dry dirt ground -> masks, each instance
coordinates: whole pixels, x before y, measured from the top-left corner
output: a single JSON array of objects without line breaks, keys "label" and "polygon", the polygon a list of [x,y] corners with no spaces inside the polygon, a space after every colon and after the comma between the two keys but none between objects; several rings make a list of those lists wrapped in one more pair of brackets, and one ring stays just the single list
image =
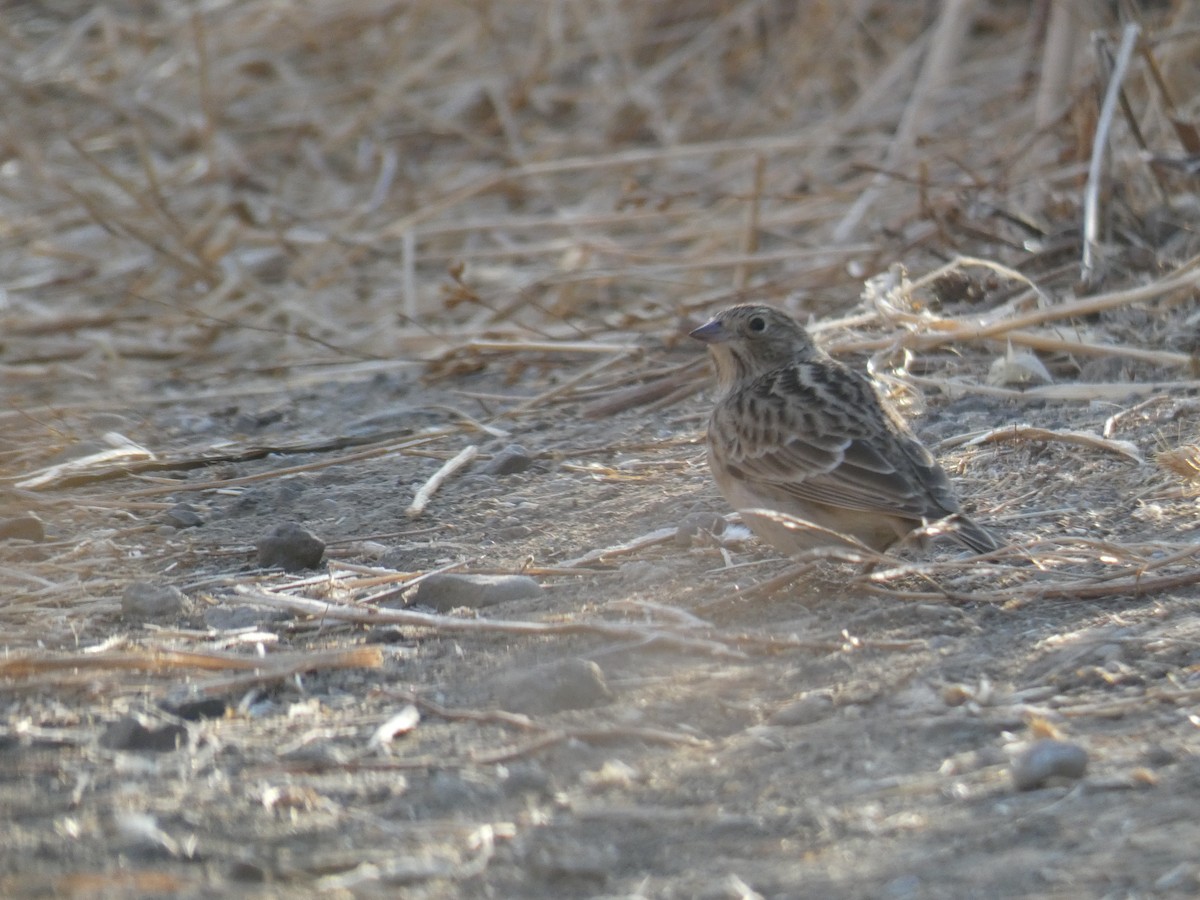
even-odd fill
[{"label": "dry dirt ground", "polygon": [[[700,396],[662,412],[584,420],[571,405],[506,421],[507,438],[478,434],[481,458],[441,488],[423,517],[410,521],[404,508],[441,461],[398,452],[280,477],[282,467],[324,462],[330,453],[292,452],[175,472],[158,511],[114,516],[103,538],[121,549],[111,593],[132,573],[183,589],[184,611],[144,622],[109,601],[78,633],[70,610],[57,610],[42,631],[46,651],[101,649],[97,659],[179,650],[317,654],[359,646],[379,650],[379,667],[317,670],[229,685],[179,661],[167,674],[78,669],[25,673],[9,684],[4,743],[5,893],[274,894],[327,890],[359,895],[553,897],[835,896],[891,897],[1187,895],[1196,889],[1194,792],[1200,787],[1193,674],[1200,659],[1200,598],[1193,587],[1102,597],[1022,598],[1013,564],[955,573],[952,550],[934,554],[949,574],[901,578],[883,595],[846,583],[858,569],[834,562],[770,597],[739,596],[786,565],[754,542],[672,539],[588,564],[582,574],[541,574],[538,595],[445,616],[449,620],[633,625],[630,634],[513,635],[388,624],[346,624],[278,611],[233,592],[245,584],[342,602],[361,594],[370,573],[425,572],[459,561],[473,571],[555,566],[723,508],[705,472],[698,438],[706,403]],[[1162,526],[1190,519],[1194,500],[1152,501],[1168,482],[1130,461],[1068,446],[1016,443],[942,454],[966,493],[1000,476],[979,514],[1018,544],[1049,536],[1183,547],[1195,537]],[[329,381],[259,401],[145,405],[123,411],[125,435],[168,455],[204,436],[272,446],[300,444],[308,435],[439,429],[471,394],[526,391],[484,373],[429,387],[403,370],[366,380]],[[1098,433],[1111,413],[1133,405],[1013,404],[966,399],[933,405],[918,426],[930,442],[1010,420]],[[300,521],[330,543],[327,566],[311,577],[256,573],[253,544],[277,522]],[[1008,764],[1023,743],[1054,732],[1088,751],[1087,775],[1018,792]],[[1193,408],[1126,420],[1118,435],[1147,452]],[[47,514],[51,542],[6,550],[10,565],[92,540]],[[145,489],[146,481],[116,477],[74,490],[71,503],[100,506]],[[488,457],[517,441],[533,461],[519,474],[485,475]],[[384,744],[372,740],[377,728],[415,701],[421,721]],[[188,503],[203,524],[180,530],[159,524],[175,500]],[[165,745],[112,730],[130,719],[168,735]],[[468,442],[461,434],[434,442],[446,455]]]},{"label": "dry dirt ground", "polygon": [[[1151,44],[1129,88],[1159,170],[1119,123],[1103,199],[1106,267],[1080,283],[1082,194],[1103,81],[1082,49],[1056,96],[1037,51],[1062,39],[1045,3],[770,3],[459,4],[395,3],[297,5],[251,1],[207,6],[13,4],[4,23],[3,315],[0,482],[0,896],[781,898],[1180,897],[1200,893],[1200,544],[1196,539],[1196,208],[1181,152],[1195,79],[1176,81],[1171,53],[1196,38],[1178,4],[1136,3]],[[965,558],[948,542],[874,566],[826,558],[774,592],[758,589],[792,567],[731,523],[702,462],[707,383],[702,350],[683,337],[708,311],[750,297],[818,318],[823,341],[880,376],[951,473],[972,512],[1008,544],[989,558]],[[283,524],[300,524],[326,543],[319,564],[296,572],[259,566],[258,544]],[[862,286],[903,258],[915,279],[962,252],[984,258],[931,285]],[[453,594],[434,575],[495,575],[513,596]],[[468,447],[475,453],[411,516],[416,494]],[[1175,130],[1144,67],[1154,58],[1175,92]],[[1021,790],[1034,745],[1060,762]],[[1033,127],[1041,90],[1070,111]],[[890,141],[922,105],[922,138]],[[955,85],[941,104],[920,92]]]}]

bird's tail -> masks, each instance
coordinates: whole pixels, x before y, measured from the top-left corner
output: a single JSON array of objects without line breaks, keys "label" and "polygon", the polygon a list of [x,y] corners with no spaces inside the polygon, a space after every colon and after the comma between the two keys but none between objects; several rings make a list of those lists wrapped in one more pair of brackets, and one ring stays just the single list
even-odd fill
[{"label": "bird's tail", "polygon": [[957,514],[946,519],[947,528],[946,533],[975,552],[980,554],[992,552],[1000,548],[1001,544],[991,532],[976,523],[965,515]]}]

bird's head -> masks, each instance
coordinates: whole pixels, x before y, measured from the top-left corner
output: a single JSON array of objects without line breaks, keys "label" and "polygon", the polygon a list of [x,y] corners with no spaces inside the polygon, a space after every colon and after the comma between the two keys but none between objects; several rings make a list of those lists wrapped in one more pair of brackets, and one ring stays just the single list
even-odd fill
[{"label": "bird's head", "polygon": [[780,310],[760,305],[740,305],[725,309],[705,324],[690,332],[690,336],[706,344],[714,360],[720,389],[727,390],[738,382],[781,368],[793,362],[815,359],[823,355],[813,342],[807,331],[793,318]]}]

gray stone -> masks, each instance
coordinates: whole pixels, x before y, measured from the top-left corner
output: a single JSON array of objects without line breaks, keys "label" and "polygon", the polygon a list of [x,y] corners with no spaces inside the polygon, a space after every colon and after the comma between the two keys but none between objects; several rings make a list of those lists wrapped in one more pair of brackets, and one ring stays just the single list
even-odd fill
[{"label": "gray stone", "polygon": [[124,616],[140,620],[148,620],[178,617],[183,611],[186,604],[186,597],[180,590],[170,585],[147,582],[132,582],[126,588],[121,599],[121,609]]},{"label": "gray stone", "polygon": [[138,752],[171,752],[187,742],[187,730],[183,725],[171,724],[156,725],[149,727],[130,715],[109,724],[98,740],[101,746],[111,749]]},{"label": "gray stone", "polygon": [[1011,773],[1014,785],[1019,790],[1031,790],[1041,787],[1052,778],[1079,779],[1085,773],[1088,761],[1087,751],[1079,745],[1059,740],[1045,739],[1036,742],[1016,755],[1011,764]]},{"label": "gray stone", "polygon": [[520,524],[516,525],[511,525],[495,529],[492,533],[493,537],[499,540],[512,541],[521,539],[530,536],[536,532],[531,526]]},{"label": "gray stone", "polygon": [[417,584],[402,602],[406,605],[413,605],[427,607],[443,612],[462,607],[475,609],[537,596],[543,591],[540,584],[532,577],[515,575],[467,575],[448,573],[432,575]]},{"label": "gray stone", "polygon": [[264,568],[278,567],[290,572],[319,567],[326,544],[308,530],[295,523],[286,523],[276,527],[257,543],[258,565]]},{"label": "gray stone", "polygon": [[503,709],[530,714],[547,714],[566,710],[590,708],[610,703],[614,696],[607,685],[602,669],[594,662],[577,658],[570,658],[524,671],[501,676],[494,685],[494,698]]},{"label": "gray stone", "polygon": [[496,453],[492,458],[483,468],[483,472],[490,475],[499,476],[521,473],[533,466],[535,460],[524,447],[518,444],[511,444]]},{"label": "gray stone", "polygon": [[203,520],[189,504],[180,503],[167,510],[164,515],[164,523],[179,529],[197,527],[203,525]]}]

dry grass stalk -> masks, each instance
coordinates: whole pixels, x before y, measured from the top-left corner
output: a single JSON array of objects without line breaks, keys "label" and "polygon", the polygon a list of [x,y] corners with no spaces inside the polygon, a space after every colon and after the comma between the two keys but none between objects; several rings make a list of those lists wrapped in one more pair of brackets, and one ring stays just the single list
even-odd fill
[{"label": "dry grass stalk", "polygon": [[1041,49],[1041,63],[1034,109],[1034,127],[1040,131],[1047,128],[1064,113],[1069,103],[1069,80],[1081,33],[1081,24],[1075,3],[1049,1],[1040,5],[1048,11],[1048,21],[1045,40]]},{"label": "dry grass stalk", "polygon": [[474,445],[468,445],[445,463],[417,490],[412,501],[406,511],[406,515],[410,518],[415,518],[421,515],[434,495],[445,482],[449,478],[458,471],[470,464],[478,454],[478,447]]},{"label": "dry grass stalk", "polygon": [[1114,454],[1138,464],[1145,462],[1137,446],[1127,441],[1118,441],[1079,431],[1053,430],[1018,424],[1014,424],[972,435],[963,435],[951,442],[947,442],[946,446],[963,446],[972,447],[991,442],[1007,441],[1022,442],[1056,442],[1098,450]]},{"label": "dry grass stalk", "polygon": [[626,555],[673,540],[677,531],[677,527],[665,527],[609,547],[595,548],[582,556],[559,563],[558,568],[570,569],[604,561],[612,557]]},{"label": "dry grass stalk", "polygon": [[1006,388],[948,378],[934,378],[910,374],[905,376],[905,381],[915,386],[942,392],[952,397],[964,394],[972,394],[1016,401],[1062,401],[1080,403],[1096,401],[1110,403],[1119,403],[1148,394],[1167,395],[1196,390],[1196,381],[1088,383],[1069,383],[1020,388]]},{"label": "dry grass stalk", "polygon": [[1126,24],[1110,76],[1094,138],[1088,173],[1087,185],[1084,195],[1084,236],[1081,278],[1086,285],[1095,281],[1100,229],[1099,198],[1103,164],[1111,127],[1123,81],[1141,31],[1139,24],[1131,22]]},{"label": "dry grass stalk", "polygon": [[[941,8],[937,24],[932,34],[926,58],[887,153],[884,168],[894,170],[907,162],[920,131],[928,118],[930,106],[940,99],[939,95],[951,81],[956,58],[961,54],[966,32],[970,25],[975,0],[951,0]],[[832,236],[835,243],[845,242],[856,232],[863,218],[875,203],[877,196],[891,179],[880,173],[833,229]]]},{"label": "dry grass stalk", "polygon": [[383,664],[379,648],[357,647],[346,650],[281,653],[265,656],[242,656],[226,653],[157,649],[134,652],[121,651],[52,655],[42,652],[17,655],[0,662],[0,679],[6,679],[8,689],[42,689],[55,685],[82,685],[94,682],[98,673],[142,672],[162,675],[201,671],[242,671],[252,674],[193,686],[202,693],[224,693],[233,688],[276,682],[303,672],[345,668],[378,668]]},{"label": "dry grass stalk", "polygon": [[588,634],[647,643],[658,642],[679,648],[739,659],[744,655],[728,646],[716,636],[694,636],[667,628],[600,622],[578,622],[552,623],[465,619],[413,611],[384,609],[365,609],[295,597],[239,586],[238,593],[246,598],[265,605],[323,619],[374,624],[392,624],[432,630],[445,633],[509,634],[518,635]]}]

